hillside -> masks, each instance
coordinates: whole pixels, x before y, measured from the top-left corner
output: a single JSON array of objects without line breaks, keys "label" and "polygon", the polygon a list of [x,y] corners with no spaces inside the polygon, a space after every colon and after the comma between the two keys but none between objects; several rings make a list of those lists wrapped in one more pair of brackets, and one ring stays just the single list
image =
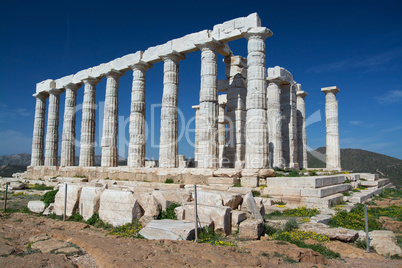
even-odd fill
[{"label": "hillside", "polygon": [[[341,165],[343,170],[357,172],[365,172],[376,173],[380,174],[380,177],[385,177],[389,178],[394,185],[402,186],[402,160],[392,157],[364,150],[358,149],[341,149]],[[325,168],[325,163],[313,156],[312,152],[308,152],[308,164],[310,168]],[[324,155],[325,155],[325,147],[321,147],[314,151]]]}]

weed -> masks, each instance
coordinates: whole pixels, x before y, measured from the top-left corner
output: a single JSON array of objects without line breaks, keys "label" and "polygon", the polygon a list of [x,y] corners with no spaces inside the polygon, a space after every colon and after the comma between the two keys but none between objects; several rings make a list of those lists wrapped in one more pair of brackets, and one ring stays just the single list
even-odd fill
[{"label": "weed", "polygon": [[351,196],[351,193],[347,191],[348,192],[342,192],[343,196]]},{"label": "weed", "polygon": [[367,179],[363,178],[358,179],[361,181],[367,181]]},{"label": "weed", "polygon": [[348,178],[347,177],[344,183],[346,184],[347,183],[351,183],[350,179]]},{"label": "weed", "polygon": [[[367,244],[366,240],[358,239],[354,242],[354,243],[357,248],[360,248],[366,250],[367,248]],[[374,251],[374,247],[372,246],[370,246],[370,250]]]},{"label": "weed", "polygon": [[214,232],[214,231],[211,227],[207,226],[201,229],[200,230],[198,236],[198,242],[201,243],[209,243],[213,245],[217,245],[233,247],[237,246],[236,244],[230,241],[225,241],[221,235]]},{"label": "weed", "polygon": [[293,169],[285,176],[288,177],[300,177],[299,170],[295,169]]},{"label": "weed", "polygon": [[84,222],[83,217],[83,216],[77,213],[74,214],[67,219],[67,221],[83,222]]},{"label": "weed", "polygon": [[169,184],[174,183],[173,179],[169,178],[167,178],[164,183],[165,183]]},{"label": "weed", "polygon": [[292,231],[295,230],[299,228],[297,221],[295,219],[291,219],[287,221],[284,227],[284,230],[290,232],[288,231]]},{"label": "weed", "polygon": [[99,214],[98,213],[94,213],[86,222],[88,224],[93,226],[97,228],[101,228],[103,229],[110,230],[114,227],[112,225],[104,222],[99,218]]},{"label": "weed", "polygon": [[126,224],[118,227],[113,228],[112,230],[107,233],[107,235],[116,235],[124,237],[143,238],[145,238],[139,234],[139,232],[142,228],[142,227],[141,223],[138,220],[134,222]]},{"label": "weed", "polygon": [[181,205],[177,203],[172,203],[167,209],[166,207],[166,211],[162,211],[158,218],[161,219],[170,219],[177,220],[177,217],[174,210],[175,210],[176,207],[180,207]]},{"label": "weed", "polygon": [[283,211],[283,215],[287,217],[311,217],[319,214],[321,212],[317,209],[312,209],[304,207],[298,207],[300,208],[291,209],[287,209]]},{"label": "weed", "polygon": [[285,206],[287,203],[281,200],[279,201],[273,201],[272,203],[276,205]]},{"label": "weed", "polygon": [[252,193],[253,197],[260,197],[261,196],[261,192],[259,191],[257,191],[253,190]]},{"label": "weed", "polygon": [[47,207],[52,203],[54,203],[55,197],[56,193],[57,195],[58,190],[52,190],[54,191],[50,191],[44,194],[40,200],[44,202],[46,207]]},{"label": "weed", "polygon": [[237,182],[239,183],[234,184],[232,187],[242,187],[241,182]]},{"label": "weed", "polygon": [[87,176],[83,175],[77,175],[77,174],[72,177],[77,178],[87,178]]},{"label": "weed", "polygon": [[44,184],[43,183],[41,184],[35,183],[37,184],[31,185],[28,187],[29,189],[38,190],[52,190],[53,188],[54,187],[47,186]]},{"label": "weed", "polygon": [[28,214],[32,213],[26,205],[25,207],[24,207],[19,211],[22,213],[28,213]]},{"label": "weed", "polygon": [[274,257],[278,257],[283,259],[285,263],[296,263],[297,261],[290,257],[284,254],[281,254],[275,251],[274,253]]},{"label": "weed", "polygon": [[261,254],[263,257],[270,258],[269,253],[265,252],[264,252]]},{"label": "weed", "polygon": [[18,222],[19,223],[23,221],[22,219],[17,219],[15,220],[14,221],[14,222]]},{"label": "weed", "polygon": [[264,225],[264,233],[268,235],[268,236],[272,236],[275,233],[279,231],[279,230],[274,227],[273,227],[269,225]]}]

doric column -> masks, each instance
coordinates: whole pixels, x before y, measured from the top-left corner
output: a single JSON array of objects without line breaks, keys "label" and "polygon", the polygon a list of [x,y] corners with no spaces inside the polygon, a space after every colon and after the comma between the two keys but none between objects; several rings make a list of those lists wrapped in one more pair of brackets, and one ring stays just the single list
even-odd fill
[{"label": "doric column", "polygon": [[270,161],[270,166],[275,167],[283,168],[284,165],[283,160],[282,151],[281,116],[281,109],[280,105],[281,91],[280,86],[282,81],[277,79],[273,79],[268,81],[267,96],[267,100],[268,108],[267,106],[268,122],[269,143]]},{"label": "doric column", "polygon": [[306,122],[305,103],[305,99],[304,99],[308,94],[304,91],[301,90],[301,87],[299,83],[298,85],[298,91],[296,92],[297,96],[297,132],[298,142],[297,140],[298,148],[298,159],[299,167],[302,168],[308,168],[307,159],[307,149],[306,126]]},{"label": "doric column", "polygon": [[173,168],[177,167],[178,143],[178,94],[179,72],[179,64],[180,60],[184,59],[184,55],[177,53],[172,53],[162,57],[164,64],[163,95],[162,100],[161,117],[160,138],[159,161],[159,167],[169,168]]},{"label": "doric column", "polygon": [[336,98],[336,95],[340,90],[335,86],[331,87],[325,87],[320,90],[326,94],[326,157],[326,165],[327,169],[336,170],[341,170],[340,151],[339,133],[338,116],[338,106]]},{"label": "doric column", "polygon": [[82,112],[81,132],[81,136],[79,162],[79,166],[94,166],[95,162],[95,131],[96,109],[96,101],[95,97],[96,85],[102,80],[94,78],[88,78],[83,80],[85,86],[84,91],[84,96]]},{"label": "doric column", "polygon": [[226,111],[225,111],[227,100],[227,96],[226,94],[224,95],[219,95],[218,102],[219,106],[218,117],[218,140],[219,148],[218,146],[219,154],[219,167],[221,167],[222,168],[227,161],[226,154],[226,126],[228,122],[226,118]]},{"label": "doric column", "polygon": [[191,107],[195,110],[195,130],[194,151],[194,156],[195,166],[196,168],[198,164],[199,154],[199,130],[200,126],[199,117],[200,117],[199,112],[199,105],[195,105]]},{"label": "doric column", "polygon": [[107,79],[105,101],[104,113],[103,126],[103,133],[101,143],[102,149],[101,166],[106,167],[116,167],[118,164],[117,136],[118,134],[118,96],[119,78],[124,75],[124,72],[113,70],[106,74]]},{"label": "doric column", "polygon": [[145,123],[145,114],[146,110],[145,99],[146,91],[145,93],[146,79],[146,72],[152,65],[144,63],[140,63],[132,66],[131,67],[133,71],[133,77],[131,99],[131,108],[129,130],[130,137],[129,144],[129,148],[127,164],[130,167],[137,167],[137,168],[145,166],[145,150],[146,146]]},{"label": "doric column", "polygon": [[268,157],[268,140],[267,117],[267,96],[265,58],[265,39],[273,34],[269,29],[262,27],[258,27],[256,28],[252,28],[245,36],[248,40],[248,53],[247,62],[248,66],[247,71],[247,99],[246,103],[247,107],[246,128],[246,143],[245,166],[247,168],[265,168],[269,166]]},{"label": "doric column", "polygon": [[297,114],[296,95],[296,91],[297,85],[295,81],[290,88],[290,96],[289,94],[290,100],[290,110],[289,131],[289,167],[299,169],[299,167],[297,159],[297,151],[298,147],[297,142]]},{"label": "doric column", "polygon": [[201,50],[201,73],[200,100],[200,113],[199,144],[199,156],[198,167],[207,168],[217,168],[219,165],[218,132],[218,97],[217,74],[217,46],[220,44],[212,43],[206,43],[199,46]]},{"label": "doric column", "polygon": [[227,140],[228,146],[226,151],[226,155],[229,161],[234,167],[239,169],[244,168],[245,146],[245,134],[246,112],[246,103],[247,89],[246,85],[247,71],[247,61],[244,57],[238,56],[229,56],[224,59],[226,66],[225,73],[228,81],[227,96],[227,119],[228,117]]},{"label": "doric column", "polygon": [[41,92],[33,95],[36,99],[35,115],[34,122],[33,138],[32,143],[31,166],[42,166],[44,162],[43,157],[44,159],[44,138],[45,122],[46,100],[49,96],[47,92]]},{"label": "doric column", "polygon": [[282,143],[282,151],[283,163],[286,167],[290,167],[289,162],[290,164],[290,159],[289,136],[289,128],[291,115],[290,98],[290,93],[291,87],[290,83],[285,85],[281,85],[280,104],[282,115],[281,119],[282,119],[281,131]]},{"label": "doric column", "polygon": [[63,91],[59,89],[49,89],[49,105],[48,110],[47,131],[46,135],[45,158],[45,166],[58,166],[58,142],[59,134],[58,136],[59,118],[59,113],[60,95]]},{"label": "doric column", "polygon": [[77,91],[81,85],[71,83],[65,86],[66,91],[65,92],[65,106],[63,124],[62,142],[61,155],[60,166],[75,166],[75,141],[76,135],[75,137],[76,114],[76,99]]}]

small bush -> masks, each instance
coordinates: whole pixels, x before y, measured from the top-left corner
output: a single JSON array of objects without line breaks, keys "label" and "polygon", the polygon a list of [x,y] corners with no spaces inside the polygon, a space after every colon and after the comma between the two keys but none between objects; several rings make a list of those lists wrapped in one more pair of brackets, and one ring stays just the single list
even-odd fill
[{"label": "small bush", "polygon": [[[367,244],[366,240],[357,239],[354,244],[355,244],[356,247],[359,248],[366,250],[367,248]],[[370,246],[370,250],[374,251],[374,247],[372,246]]]},{"label": "small bush", "polygon": [[252,193],[253,197],[260,197],[261,195],[260,191],[257,191],[253,190]]},{"label": "small bush", "polygon": [[318,209],[312,209],[304,207],[301,207],[293,209],[288,209],[284,210],[283,215],[287,217],[311,217],[319,214],[320,213]]},{"label": "small bush", "polygon": [[170,184],[174,182],[173,179],[169,178],[167,179],[166,179],[164,183]]},{"label": "small bush", "polygon": [[139,232],[142,228],[142,227],[141,223],[137,220],[136,222],[130,223],[117,227],[113,228],[112,230],[107,233],[107,235],[116,235],[124,237],[143,238],[139,233]]},{"label": "small bush", "polygon": [[291,219],[287,221],[284,227],[284,230],[288,232],[291,231],[295,230],[299,228],[297,221],[295,219]]},{"label": "small bush", "polygon": [[347,183],[351,183],[350,179],[348,178],[347,177],[344,183],[346,184]]},{"label": "small bush", "polygon": [[287,177],[300,177],[299,170],[295,169],[293,169],[289,172],[290,173],[285,176]]},{"label": "small bush", "polygon": [[275,233],[279,231],[279,229],[277,229],[269,225],[264,225],[264,234],[268,234],[266,235],[271,236]]},{"label": "small bush", "polygon": [[241,182],[237,182],[239,183],[234,184],[232,187],[242,187]]},{"label": "small bush", "polygon": [[41,184],[36,183],[35,185],[31,185],[28,187],[29,189],[38,190],[52,190],[53,188],[54,187],[47,186],[44,184],[43,183]]},{"label": "small bush", "polygon": [[52,190],[54,191],[50,191],[44,194],[40,200],[44,202],[46,207],[50,205],[48,204],[54,203],[55,197],[56,193],[57,195],[58,190]]},{"label": "small bush", "polygon": [[77,213],[74,214],[67,219],[68,221],[83,222],[84,222],[83,217],[83,216]]},{"label": "small bush", "polygon": [[283,213],[280,211],[274,211],[268,214],[265,214],[265,218],[268,219],[272,218],[273,217],[279,217],[283,216]]},{"label": "small bush", "polygon": [[342,192],[343,196],[351,196],[351,193],[349,192]]},{"label": "small bush", "polygon": [[279,201],[273,201],[272,203],[276,205],[280,205],[283,206],[287,204],[287,203],[281,200]]},{"label": "small bush", "polygon": [[177,220],[177,217],[174,210],[175,210],[176,207],[180,207],[181,205],[177,203],[172,203],[167,209],[166,207],[166,211],[162,211],[158,218],[161,219],[170,219]]},{"label": "small bush", "polygon": [[236,244],[230,241],[225,241],[225,239],[220,234],[216,234],[212,228],[207,226],[201,229],[200,230],[198,236],[198,242],[201,243],[209,243],[213,245],[227,246],[232,247],[237,246]]},{"label": "small bush", "polygon": [[99,217],[99,215],[98,213],[94,213],[86,222],[88,224],[93,226],[97,228],[101,228],[103,229],[110,230],[114,227],[111,224],[103,222]]}]

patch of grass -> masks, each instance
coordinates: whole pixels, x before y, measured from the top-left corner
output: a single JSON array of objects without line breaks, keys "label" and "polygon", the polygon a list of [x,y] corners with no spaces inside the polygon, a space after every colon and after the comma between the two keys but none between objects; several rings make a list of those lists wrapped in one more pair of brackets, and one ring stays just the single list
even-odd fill
[{"label": "patch of grass", "polygon": [[52,203],[54,203],[55,197],[56,193],[57,195],[58,190],[52,190],[54,191],[50,191],[44,194],[40,200],[44,202],[46,207],[47,207]]},{"label": "patch of grass", "polygon": [[230,241],[225,240],[222,235],[215,233],[213,229],[211,227],[207,226],[201,229],[200,230],[198,236],[198,242],[201,243],[208,243],[214,245],[226,246],[233,247],[237,246],[236,244]]},{"label": "patch of grass", "polygon": [[284,177],[300,177],[299,170],[295,169],[293,169]]},{"label": "patch of grass", "polygon": [[356,188],[351,190],[354,192],[360,192],[360,189],[358,188]]},{"label": "patch of grass", "polygon": [[83,175],[77,175],[77,174],[72,177],[74,178],[87,178],[87,176]]},{"label": "patch of grass", "polygon": [[367,181],[367,179],[363,178],[358,179],[362,181]]},{"label": "patch of grass", "polygon": [[253,197],[260,197],[261,196],[261,192],[259,191],[253,190],[252,193]]},{"label": "patch of grass", "polygon": [[264,228],[264,233],[268,235],[269,236],[271,236],[277,232],[281,230],[279,229],[278,229],[269,225],[266,225],[265,223]]},{"label": "patch of grass", "polygon": [[270,258],[269,253],[265,252],[263,252],[262,251],[261,256],[268,258]]},{"label": "patch of grass", "polygon": [[321,235],[315,232],[307,231],[291,230],[293,231],[279,231],[273,234],[272,237],[273,238],[277,240],[285,241],[290,242],[290,240],[305,240],[312,239],[319,242],[328,242],[330,241],[328,237],[324,235]]},{"label": "patch of grass", "polygon": [[21,219],[17,219],[15,220],[14,221],[14,222],[18,222],[19,223],[24,221]]},{"label": "patch of grass", "polygon": [[52,213],[47,216],[47,217],[51,219],[60,220],[64,219],[63,218],[62,216],[59,216],[54,213]]},{"label": "patch of grass", "polygon": [[[354,243],[357,248],[360,248],[366,250],[367,248],[367,242],[366,240],[358,239],[354,242]],[[370,246],[370,250],[373,252],[375,250],[373,246]]]},{"label": "patch of grass", "polygon": [[374,206],[378,205],[373,201],[371,200],[364,203],[367,205]]},{"label": "patch of grass", "polygon": [[107,233],[107,235],[116,235],[124,237],[143,238],[145,238],[139,234],[139,232],[142,228],[142,227],[141,223],[138,220],[134,222],[126,224],[118,227],[113,228],[112,230]]},{"label": "patch of grass", "polygon": [[397,242],[400,248],[401,247],[402,249],[402,236],[396,236]]},{"label": "patch of grass", "polygon": [[287,209],[283,211],[283,216],[290,217],[311,217],[319,214],[321,212],[317,209],[312,209],[304,207],[298,207],[300,208],[291,209]]},{"label": "patch of grass", "polygon": [[295,230],[299,228],[297,221],[295,219],[291,219],[287,221],[284,227],[284,230],[288,232],[291,231]]},{"label": "patch of grass", "polygon": [[283,213],[280,211],[274,211],[268,214],[264,214],[266,215],[264,216],[267,220],[268,219],[275,217],[279,217],[283,216]]},{"label": "patch of grass", "polygon": [[83,217],[83,216],[77,213],[74,214],[67,219],[67,221],[83,222],[84,222]]},{"label": "patch of grass", "polygon": [[242,187],[241,182],[237,182],[239,183],[234,184],[232,187]]},{"label": "patch of grass", "polygon": [[17,192],[19,193],[15,193],[10,196],[22,196],[26,195],[22,192]]},{"label": "patch of grass", "polygon": [[29,189],[38,190],[53,190],[54,187],[46,186],[45,184],[41,183],[43,184],[39,184],[37,183],[33,185],[29,185],[28,187]]},{"label": "patch of grass", "polygon": [[351,194],[348,190],[347,192],[342,192],[343,196],[351,196]]},{"label": "patch of grass", "polygon": [[348,178],[347,177],[344,183],[344,184],[351,183],[350,179]]},{"label": "patch of grass", "polygon": [[168,178],[163,182],[169,184],[174,183],[173,179],[169,178]]},{"label": "patch of grass", "polygon": [[20,212],[25,213],[31,214],[32,213],[26,205],[25,207],[23,207],[20,211]]},{"label": "patch of grass", "polygon": [[166,207],[166,211],[161,211],[161,213],[158,218],[161,219],[170,219],[177,220],[177,217],[174,210],[175,210],[176,207],[180,207],[181,205],[177,203],[172,203],[167,209]]},{"label": "patch of grass", "polygon": [[99,215],[98,213],[94,213],[86,222],[88,224],[93,226],[97,228],[101,228],[106,230],[110,230],[114,228],[113,227],[111,224],[103,222],[99,217]]},{"label": "patch of grass", "polygon": [[297,261],[290,257],[284,254],[279,253],[275,251],[274,253],[274,257],[278,257],[283,259],[285,263],[296,263]]},{"label": "patch of grass", "polygon": [[397,189],[386,188],[388,189],[384,189],[381,193],[377,195],[372,198],[374,200],[379,200],[383,198],[390,198],[395,199],[393,198],[401,199],[402,197],[402,191],[401,189],[395,190]]},{"label": "patch of grass", "polygon": [[273,201],[272,203],[276,205],[285,206],[287,203],[281,200],[279,201]]}]

